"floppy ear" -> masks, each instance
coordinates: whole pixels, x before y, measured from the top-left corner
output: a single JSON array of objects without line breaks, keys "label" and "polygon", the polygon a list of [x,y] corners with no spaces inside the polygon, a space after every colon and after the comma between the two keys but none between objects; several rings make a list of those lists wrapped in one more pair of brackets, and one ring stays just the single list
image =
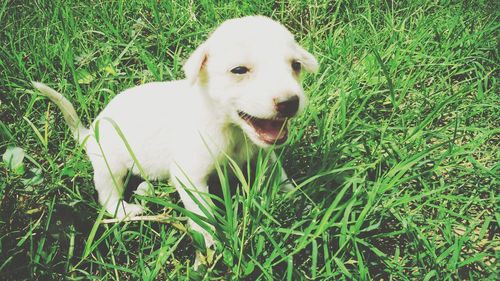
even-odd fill
[{"label": "floppy ear", "polygon": [[184,72],[187,79],[191,84],[194,84],[202,73],[203,68],[207,60],[208,56],[207,48],[205,44],[202,44],[196,48],[196,49],[187,60],[184,64],[183,67]]},{"label": "floppy ear", "polygon": [[314,73],[318,71],[319,66],[317,61],[315,57],[307,51],[297,44],[296,43],[296,48],[298,52],[299,56],[298,57],[303,66],[306,71]]}]

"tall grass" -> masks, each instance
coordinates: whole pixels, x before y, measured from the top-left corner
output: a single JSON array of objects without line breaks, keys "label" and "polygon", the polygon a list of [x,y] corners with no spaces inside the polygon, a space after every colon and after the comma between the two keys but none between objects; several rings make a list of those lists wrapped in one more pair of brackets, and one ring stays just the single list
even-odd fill
[{"label": "tall grass", "polygon": [[[499,141],[498,70],[498,4],[493,1],[456,2],[452,1],[259,1],[244,3],[145,1],[136,2],[122,1],[85,2],[77,1],[1,1],[0,6],[0,101],[0,153],[6,152],[0,168],[0,279],[54,279],[175,280],[203,279],[292,280],[404,280],[497,279],[498,270],[498,145]],[[304,86],[311,99],[307,112],[294,122],[290,144],[278,152],[286,170],[298,185],[294,192],[278,193],[279,169],[270,166],[264,152],[249,167],[219,166],[211,181],[215,215],[207,221],[215,226],[216,251],[208,255],[209,265],[195,272],[193,265],[196,250],[204,250],[201,238],[186,229],[185,219],[193,215],[184,210],[173,187],[165,182],[154,182],[155,196],[131,196],[147,203],[150,215],[164,214],[164,219],[111,223],[95,199],[90,165],[83,150],[74,142],[57,109],[32,91],[29,80],[43,81],[58,89],[72,101],[87,125],[117,93],[129,87],[151,81],[182,79],[181,62],[205,39],[208,33],[225,19],[252,14],[264,14],[284,23],[304,46],[318,57],[322,68],[318,74],[304,76]],[[132,177],[128,185],[137,185]]]}]

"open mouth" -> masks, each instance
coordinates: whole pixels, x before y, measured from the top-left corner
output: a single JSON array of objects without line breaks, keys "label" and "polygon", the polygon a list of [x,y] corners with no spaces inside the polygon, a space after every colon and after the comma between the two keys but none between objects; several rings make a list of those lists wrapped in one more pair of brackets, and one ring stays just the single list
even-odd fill
[{"label": "open mouth", "polygon": [[251,126],[253,127],[255,131],[258,135],[260,139],[268,144],[275,144],[279,145],[284,143],[287,139],[288,133],[288,118],[283,118],[263,119],[252,116],[242,111],[238,111],[239,116],[244,120]]}]

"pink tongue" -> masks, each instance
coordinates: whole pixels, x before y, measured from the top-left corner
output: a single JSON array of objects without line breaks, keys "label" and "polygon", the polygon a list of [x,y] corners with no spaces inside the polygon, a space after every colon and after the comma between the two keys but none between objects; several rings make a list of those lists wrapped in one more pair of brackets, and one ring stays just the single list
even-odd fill
[{"label": "pink tongue", "polygon": [[252,122],[256,130],[259,135],[264,141],[272,143],[281,140],[287,136],[287,129],[285,123],[287,121],[277,120],[271,120],[257,119]]}]

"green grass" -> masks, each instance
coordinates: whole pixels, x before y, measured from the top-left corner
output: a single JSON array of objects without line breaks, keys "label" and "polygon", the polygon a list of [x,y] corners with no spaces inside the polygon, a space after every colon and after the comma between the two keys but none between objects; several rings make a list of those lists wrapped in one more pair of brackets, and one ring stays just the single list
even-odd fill
[{"label": "green grass", "polygon": [[[263,0],[237,4],[213,3],[209,1],[142,1],[135,3],[116,1],[4,1],[0,2],[0,154],[10,147],[22,147],[25,157],[17,150],[0,165],[0,279],[165,280],[192,279],[303,280],[494,280],[498,277],[499,224],[498,199],[500,120],[498,91],[499,63],[499,4],[493,1],[321,1],[272,2]],[[265,14],[285,24],[302,44],[319,58],[321,69],[317,75],[305,75],[304,86],[311,99],[307,111],[294,124],[290,145],[279,151],[285,168],[300,187],[294,194],[277,193],[278,177],[260,156],[256,169],[231,180],[228,174],[232,167],[221,167],[213,182],[219,182],[221,196],[215,209],[217,247],[210,267],[194,272],[194,250],[203,248],[196,235],[185,231],[186,215],[172,185],[156,182],[156,197],[137,197],[147,202],[152,214],[168,213],[169,220],[102,224],[105,216],[95,198],[91,167],[84,152],[76,144],[56,107],[34,93],[28,81],[44,81],[68,96],[87,125],[120,90],[149,81],[183,79],[182,62],[214,27],[226,19],[251,14]]]}]

